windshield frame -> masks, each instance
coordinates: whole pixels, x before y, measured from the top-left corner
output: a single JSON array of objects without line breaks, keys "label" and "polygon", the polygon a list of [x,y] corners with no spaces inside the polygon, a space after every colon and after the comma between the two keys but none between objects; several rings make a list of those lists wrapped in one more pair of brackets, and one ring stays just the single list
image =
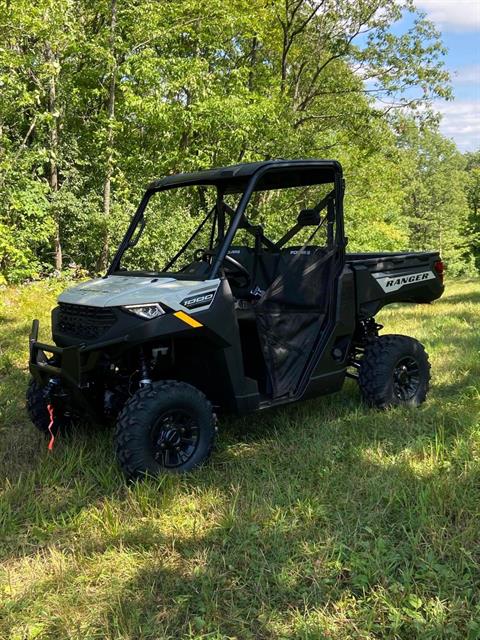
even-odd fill
[{"label": "windshield frame", "polygon": [[[299,160],[295,161],[275,161],[262,164],[253,172],[246,185],[236,208],[232,213],[229,226],[225,234],[225,209],[223,197],[228,190],[228,185],[208,180],[194,182],[198,186],[215,186],[217,191],[216,203],[205,220],[212,214],[217,216],[219,234],[218,239],[218,251],[209,271],[202,278],[189,276],[193,280],[205,280],[218,278],[223,262],[242,220],[248,224],[244,214],[250,200],[261,178],[270,172],[318,169],[319,175],[318,184],[325,183],[321,178],[321,173],[326,167],[326,161]],[[143,224],[145,211],[152,196],[156,193],[169,190],[184,188],[192,184],[189,180],[168,182],[166,178],[164,183],[160,181],[150,184],[143,196],[137,209],[107,271],[106,276],[117,274],[141,275],[148,272],[122,272],[119,268],[124,253],[128,249],[139,224]],[[344,234],[343,213],[343,200],[344,184],[341,165],[336,162],[328,161],[328,168],[333,171],[333,181],[327,180],[334,183],[334,212],[335,228],[334,245],[345,253],[346,239]],[[188,246],[198,231],[199,226],[179,252],[165,266],[170,266]],[[165,271],[156,273],[152,277],[163,275],[175,278],[182,279],[182,274]],[[265,243],[269,245],[275,245],[271,241],[264,237]]]}]

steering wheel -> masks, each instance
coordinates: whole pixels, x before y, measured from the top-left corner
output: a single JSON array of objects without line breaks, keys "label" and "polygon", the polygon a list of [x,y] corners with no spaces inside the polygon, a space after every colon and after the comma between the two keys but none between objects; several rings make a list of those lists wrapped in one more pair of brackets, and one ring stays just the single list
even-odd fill
[{"label": "steering wheel", "polygon": [[[226,254],[222,261],[227,263],[224,267],[225,271],[230,271],[232,280],[240,278],[245,279],[243,284],[237,281],[238,286],[247,286],[250,284],[251,280],[250,274],[244,265],[231,256]],[[205,249],[198,249],[195,253],[195,260],[203,260],[207,258],[216,256],[216,251]]]}]

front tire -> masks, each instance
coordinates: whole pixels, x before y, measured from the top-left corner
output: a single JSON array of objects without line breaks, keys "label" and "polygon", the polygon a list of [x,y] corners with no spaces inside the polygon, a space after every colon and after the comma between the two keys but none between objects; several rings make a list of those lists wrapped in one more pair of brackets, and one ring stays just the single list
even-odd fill
[{"label": "front tire", "polygon": [[118,417],[114,440],[117,460],[125,476],[129,479],[134,479],[149,476],[158,476],[161,472],[174,473],[181,473],[189,471],[203,464],[209,457],[213,448],[216,432],[212,407],[204,394],[189,384],[173,381],[161,381],[140,389],[128,400]]},{"label": "front tire", "polygon": [[[29,417],[33,424],[39,431],[47,436],[49,435],[50,416],[47,408],[48,402],[45,396],[45,387],[41,385],[34,379],[30,379],[26,393],[26,406]],[[52,428],[54,435],[68,431],[72,424],[72,420],[70,416],[59,410],[57,406],[54,404],[55,413],[54,424]]]},{"label": "front tire", "polygon": [[44,389],[35,379],[30,379],[26,393],[26,408],[31,421],[36,428],[42,433],[47,434],[50,421],[49,414],[47,408],[47,402],[44,396]]},{"label": "front tire", "polygon": [[430,366],[427,354],[422,344],[411,337],[391,334],[378,337],[367,345],[361,362],[358,380],[363,399],[369,405],[384,409],[391,406],[408,406],[417,407],[425,401],[429,389],[430,373]]}]

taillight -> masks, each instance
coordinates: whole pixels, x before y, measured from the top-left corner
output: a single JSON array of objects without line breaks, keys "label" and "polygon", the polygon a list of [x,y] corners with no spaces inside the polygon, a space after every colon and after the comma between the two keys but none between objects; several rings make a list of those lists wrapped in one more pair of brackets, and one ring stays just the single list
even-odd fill
[{"label": "taillight", "polygon": [[439,260],[434,263],[434,269],[441,282],[442,282],[443,284],[445,267],[443,261]]}]

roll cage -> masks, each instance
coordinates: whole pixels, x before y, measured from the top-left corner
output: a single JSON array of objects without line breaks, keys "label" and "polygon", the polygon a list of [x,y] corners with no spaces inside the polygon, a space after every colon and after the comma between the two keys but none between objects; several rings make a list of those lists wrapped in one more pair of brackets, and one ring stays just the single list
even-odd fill
[{"label": "roll cage", "polygon": [[[330,249],[336,248],[341,251],[343,263],[346,243],[343,219],[343,199],[344,183],[341,166],[338,162],[330,160],[296,160],[292,161],[273,160],[263,162],[243,164],[203,171],[171,175],[149,184],[107,272],[109,276],[118,271],[125,251],[136,244],[145,226],[144,213],[151,197],[158,192],[189,186],[216,186],[216,199],[215,204],[187,241],[166,265],[163,272],[167,271],[188,248],[207,223],[213,219],[209,249],[217,248],[205,280],[217,278],[222,265],[238,229],[243,229],[254,237],[256,249],[264,248],[272,252],[278,251],[305,226],[316,227],[312,235],[323,225],[327,225],[327,243]],[[295,224],[276,243],[266,237],[261,226],[252,224],[244,214],[254,192],[275,189],[280,189],[333,183],[333,188],[314,208],[301,210]],[[241,194],[238,204],[234,210],[223,200],[226,194]],[[319,213],[325,209],[328,213],[322,218]]]}]

